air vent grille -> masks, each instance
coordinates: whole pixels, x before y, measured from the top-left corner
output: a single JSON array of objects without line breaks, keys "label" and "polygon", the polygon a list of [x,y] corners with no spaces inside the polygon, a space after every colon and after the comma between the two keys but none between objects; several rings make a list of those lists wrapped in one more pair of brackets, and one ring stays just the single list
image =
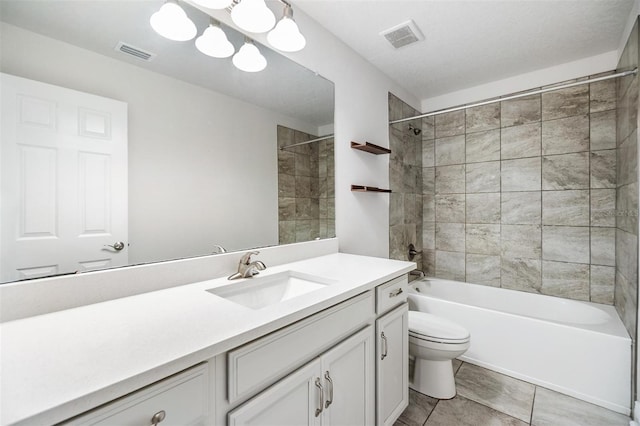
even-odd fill
[{"label": "air vent grille", "polygon": [[156,54],[148,52],[123,42],[119,42],[114,49],[128,55],[132,56],[145,61],[149,61],[153,60],[156,56]]},{"label": "air vent grille", "polygon": [[408,45],[424,39],[424,36],[413,21],[409,20],[379,33],[384,36],[393,47],[397,49]]}]

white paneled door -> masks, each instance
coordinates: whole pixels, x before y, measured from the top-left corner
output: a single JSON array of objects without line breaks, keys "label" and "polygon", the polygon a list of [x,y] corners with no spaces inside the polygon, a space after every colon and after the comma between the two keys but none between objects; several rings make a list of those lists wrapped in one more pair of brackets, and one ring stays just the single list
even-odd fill
[{"label": "white paneled door", "polygon": [[122,102],[6,74],[0,74],[1,109],[0,184],[0,278],[2,282],[126,265],[128,261],[127,182],[127,104]]}]

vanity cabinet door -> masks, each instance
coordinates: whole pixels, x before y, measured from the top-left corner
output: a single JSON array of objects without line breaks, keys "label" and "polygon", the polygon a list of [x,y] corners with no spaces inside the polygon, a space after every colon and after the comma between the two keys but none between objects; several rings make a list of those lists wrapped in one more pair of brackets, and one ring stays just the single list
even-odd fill
[{"label": "vanity cabinet door", "polygon": [[229,426],[251,425],[260,426],[276,425],[281,426],[320,426],[322,410],[321,406],[324,402],[324,391],[321,376],[321,361],[317,359],[291,374],[252,399],[237,408],[228,414]]},{"label": "vanity cabinet door", "polygon": [[368,326],[336,346],[229,413],[229,426],[251,425],[260,426],[281,426],[285,425],[296,426],[310,425],[319,426],[368,426],[373,424],[375,415],[374,402],[375,392],[373,326]]},{"label": "vanity cabinet door", "polygon": [[408,405],[408,304],[405,303],[387,314],[379,318],[376,322],[376,377],[377,425],[392,425]]},{"label": "vanity cabinet door", "polygon": [[323,425],[328,426],[347,425],[351,426],[360,425],[365,426],[374,424],[375,412],[374,339],[374,327],[369,326],[329,351],[322,356],[322,373],[325,392],[325,403]]}]

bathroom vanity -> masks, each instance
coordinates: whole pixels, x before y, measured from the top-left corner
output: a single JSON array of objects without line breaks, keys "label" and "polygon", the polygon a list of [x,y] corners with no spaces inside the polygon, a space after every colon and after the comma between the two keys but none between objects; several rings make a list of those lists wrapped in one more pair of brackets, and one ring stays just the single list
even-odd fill
[{"label": "bathroom vanity", "polygon": [[[209,425],[278,424],[282,418],[296,424],[392,424],[408,404],[408,384],[407,273],[415,267],[413,263],[335,253],[270,267],[255,278],[231,281],[223,277],[2,323],[2,424],[144,424],[204,424]],[[262,304],[269,297],[261,293],[257,306],[250,296],[269,287],[275,291],[284,282],[299,295],[279,297]],[[241,253],[224,255],[239,259]],[[305,285],[317,285],[301,291]]]}]

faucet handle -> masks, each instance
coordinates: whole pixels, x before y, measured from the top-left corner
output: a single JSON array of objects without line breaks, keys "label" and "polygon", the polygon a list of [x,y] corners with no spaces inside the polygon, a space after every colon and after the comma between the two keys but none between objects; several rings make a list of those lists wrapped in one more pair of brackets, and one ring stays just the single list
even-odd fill
[{"label": "faucet handle", "polygon": [[257,251],[246,252],[241,258],[239,263],[247,265],[250,263],[251,257],[253,255],[257,255],[261,252]]}]

